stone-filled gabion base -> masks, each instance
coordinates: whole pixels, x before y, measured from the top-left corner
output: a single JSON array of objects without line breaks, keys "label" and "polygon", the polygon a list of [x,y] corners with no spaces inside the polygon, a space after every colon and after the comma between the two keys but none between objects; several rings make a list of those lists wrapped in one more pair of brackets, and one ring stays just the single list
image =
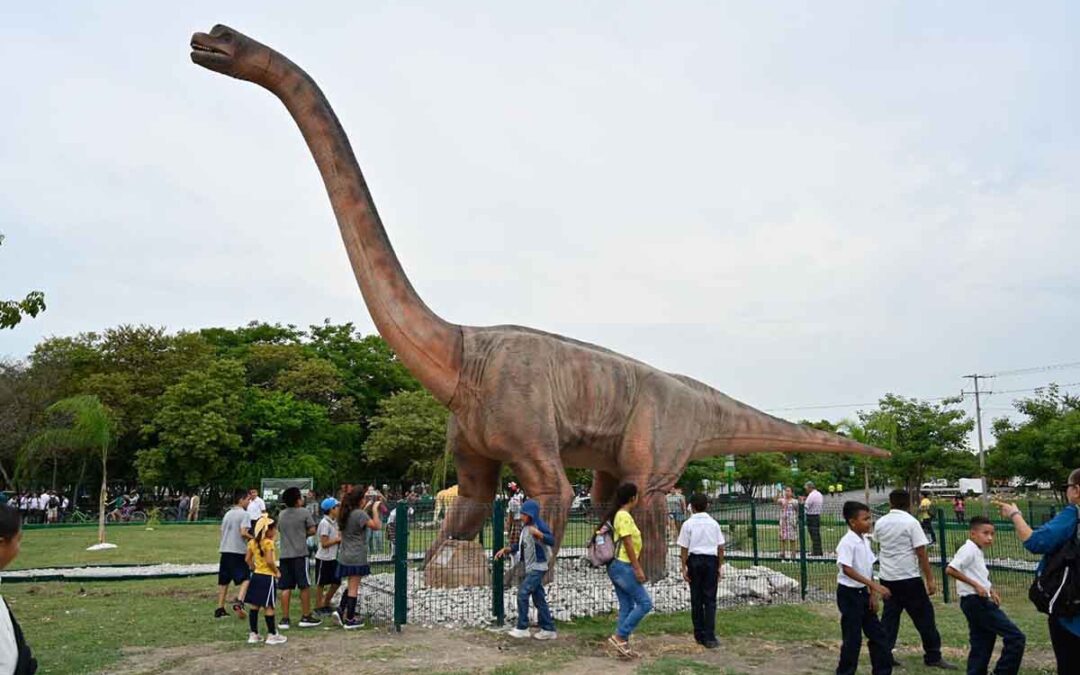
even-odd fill
[{"label": "stone-filled gabion base", "polygon": [[[489,625],[493,621],[491,588],[487,587],[467,587],[448,589],[426,588],[422,571],[409,568],[408,623],[428,626],[477,627]],[[546,587],[548,602],[555,620],[568,621],[575,618],[609,613],[617,609],[618,603],[605,569],[594,569],[581,558],[560,558],[557,562],[555,580]],[[800,602],[799,581],[767,567],[738,568],[726,563],[718,591],[718,607],[747,605]],[[393,621],[393,573],[376,574],[363,581],[360,604],[365,614],[377,621],[389,622]],[[689,610],[689,587],[675,571],[663,579],[646,585],[654,604],[654,612],[673,612]],[[508,623],[516,622],[517,615],[516,587],[506,589],[504,597],[505,615]],[[668,570],[679,570],[678,555],[669,555]],[[531,618],[535,622],[535,609],[531,609]]]}]

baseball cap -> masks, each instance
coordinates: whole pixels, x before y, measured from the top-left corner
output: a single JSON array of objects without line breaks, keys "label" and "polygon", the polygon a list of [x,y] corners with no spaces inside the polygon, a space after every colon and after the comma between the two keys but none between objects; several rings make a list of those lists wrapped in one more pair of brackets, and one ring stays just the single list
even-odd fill
[{"label": "baseball cap", "polygon": [[320,504],[321,511],[328,512],[335,507],[339,505],[339,501],[333,497],[326,497]]}]

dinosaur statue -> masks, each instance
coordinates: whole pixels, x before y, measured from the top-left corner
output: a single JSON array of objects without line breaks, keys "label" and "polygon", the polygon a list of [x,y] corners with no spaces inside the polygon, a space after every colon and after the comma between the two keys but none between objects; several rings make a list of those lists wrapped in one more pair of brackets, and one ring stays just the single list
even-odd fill
[{"label": "dinosaur statue", "polygon": [[191,61],[210,70],[259,85],[278,97],[295,120],[322,175],[359,288],[377,329],[407,369],[451,412],[447,433],[448,448],[455,456],[460,492],[428,553],[429,558],[446,539],[472,539],[481,531],[496,492],[501,467],[508,464],[529,496],[538,499],[559,543],[574,494],[563,467],[593,469],[592,504],[605,504],[621,481],[634,481],[641,495],[635,513],[645,537],[643,559],[646,575],[653,579],[665,575],[665,496],[691,460],[717,455],[765,452],[820,452],[888,456],[881,450],[767,415],[688,377],[662,372],[646,364],[595,345],[515,325],[471,327],[450,323],[430,310],[415,291],[395,255],[347,137],[327,99],[311,77],[282,54],[224,25],[191,37]]}]

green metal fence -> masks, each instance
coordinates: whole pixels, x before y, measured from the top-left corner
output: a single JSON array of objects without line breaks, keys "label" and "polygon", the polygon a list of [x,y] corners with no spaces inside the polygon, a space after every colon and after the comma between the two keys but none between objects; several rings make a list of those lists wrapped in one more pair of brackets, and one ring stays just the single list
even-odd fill
[{"label": "green metal fence", "polygon": [[[394,553],[372,551],[373,575],[365,580],[362,605],[369,619],[399,626],[409,623],[429,625],[500,625],[517,617],[516,589],[522,573],[507,560],[494,560],[492,553],[517,537],[520,531],[501,500],[491,505],[454,504],[449,513],[437,512],[433,504],[397,504],[391,546]],[[719,607],[811,601],[833,602],[836,583],[835,547],[848,528],[841,515],[842,499],[829,497],[817,524],[800,507],[794,515],[774,503],[748,502],[716,504],[709,512],[720,524],[726,539],[726,563],[718,597]],[[616,611],[617,602],[605,569],[593,569],[583,559],[585,547],[599,523],[594,511],[567,513],[567,524],[547,590],[548,600],[557,621]],[[998,522],[995,543],[986,553],[992,580],[1004,597],[1023,598],[1039,557],[1025,552],[1010,523]],[[944,572],[948,562],[967,537],[968,527],[939,509],[926,527],[934,539],[928,551],[944,602],[956,602],[955,587]],[[689,608],[689,592],[679,575],[678,548],[675,543],[680,518],[671,518],[666,528],[666,577],[647,583],[657,611],[683,611]],[[438,539],[443,520],[449,516],[482,525],[472,540],[439,544]],[[819,540],[821,555],[814,551]]]}]

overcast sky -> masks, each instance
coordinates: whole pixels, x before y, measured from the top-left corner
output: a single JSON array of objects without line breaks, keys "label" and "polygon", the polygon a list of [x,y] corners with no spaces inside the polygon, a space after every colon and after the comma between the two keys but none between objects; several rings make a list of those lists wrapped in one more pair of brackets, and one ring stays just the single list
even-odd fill
[{"label": "overcast sky", "polygon": [[[140,322],[182,330],[263,321],[308,325],[328,318],[374,330],[353,278],[321,181],[294,124],[278,101],[260,88],[197,68],[189,61],[189,34],[223,22],[285,53],[319,81],[349,133],[399,257],[427,304],[450,321],[475,325],[518,323],[588,340],[709,384],[748,403],[786,416],[841,419],[887,392],[930,398],[960,392],[965,374],[1080,361],[1080,270],[1080,98],[1076,3],[897,2],[797,3],[360,3],[251,3],[7,3],[0,16],[0,60],[4,61],[0,143],[0,298],[44,290],[49,311],[0,336],[0,356],[23,358],[41,338]],[[1080,367],[998,379],[997,390],[1080,382]],[[990,398],[990,416],[1003,414],[1012,394]]]}]

